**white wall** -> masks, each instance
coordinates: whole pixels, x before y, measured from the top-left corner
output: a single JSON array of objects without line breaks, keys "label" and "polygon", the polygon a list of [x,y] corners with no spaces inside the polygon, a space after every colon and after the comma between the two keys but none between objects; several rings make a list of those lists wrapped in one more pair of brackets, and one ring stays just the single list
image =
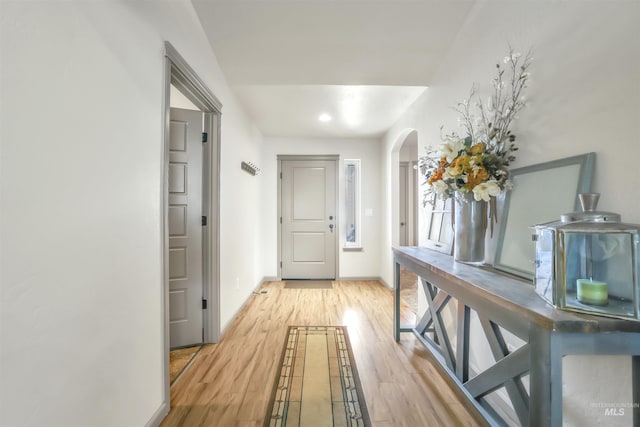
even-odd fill
[{"label": "white wall", "polygon": [[[530,102],[513,128],[518,137],[517,160],[513,166],[518,167],[593,151],[597,153],[594,190],[602,193],[599,207],[603,210],[619,212],[626,222],[640,223],[640,212],[637,208],[640,195],[636,170],[640,149],[637,136],[640,132],[640,39],[637,27],[640,10],[639,1],[523,1],[519,2],[491,1],[476,4],[428,90],[385,136],[382,162],[384,215],[383,219],[382,264],[384,280],[391,281],[393,229],[393,174],[394,149],[400,136],[409,129],[417,129],[421,154],[427,145],[438,145],[441,124],[448,130],[456,130],[456,113],[449,108],[467,96],[471,83],[476,82],[487,90],[497,62],[506,55],[508,41],[517,49],[525,50],[532,45],[535,59],[532,68],[532,79],[527,94]],[[565,398],[564,403],[565,425],[630,425],[630,415],[616,419],[604,416],[604,409],[591,406],[600,402],[631,402],[630,362],[628,357],[566,357],[564,363]],[[595,376],[603,381],[591,382]]]},{"label": "white wall", "polygon": [[199,108],[195,105],[183,94],[172,84],[170,86],[170,106],[173,108],[179,108],[189,110],[199,110]]},{"label": "white wall", "polygon": [[[344,159],[361,159],[362,251],[343,251],[346,231],[339,225],[339,277],[343,278],[356,277],[379,277],[380,209],[379,187],[380,188],[379,166],[380,148],[379,141],[367,139],[316,139],[294,138],[265,138],[263,148],[260,167],[262,168],[261,225],[263,236],[263,244],[262,249],[265,275],[275,277],[279,274],[277,266],[277,190],[278,186],[277,171],[277,155],[294,154],[301,155],[336,154],[340,156],[339,173],[339,207],[342,212],[344,208]],[[372,210],[372,216],[365,216],[366,209]]]},{"label": "white wall", "polygon": [[3,0],[0,4],[1,99],[1,171],[0,426],[141,426],[148,422],[163,403],[161,219],[161,157],[163,136],[164,40],[171,42],[223,103],[222,134],[221,250],[222,306],[221,320],[224,325],[261,278],[257,253],[245,250],[259,245],[256,236],[258,181],[245,179],[238,166],[244,154],[256,158],[261,137],[249,123],[232,96],[189,1],[123,2],[50,1],[28,2]]}]

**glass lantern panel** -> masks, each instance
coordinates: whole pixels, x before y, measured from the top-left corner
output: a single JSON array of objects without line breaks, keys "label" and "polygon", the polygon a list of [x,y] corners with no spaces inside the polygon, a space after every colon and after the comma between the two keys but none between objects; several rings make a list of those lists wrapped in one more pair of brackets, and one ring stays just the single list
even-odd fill
[{"label": "glass lantern panel", "polygon": [[635,317],[635,302],[634,263],[632,256],[633,235],[629,233],[586,233],[564,232],[563,236],[564,278],[565,305],[581,311],[612,315],[618,317]]}]

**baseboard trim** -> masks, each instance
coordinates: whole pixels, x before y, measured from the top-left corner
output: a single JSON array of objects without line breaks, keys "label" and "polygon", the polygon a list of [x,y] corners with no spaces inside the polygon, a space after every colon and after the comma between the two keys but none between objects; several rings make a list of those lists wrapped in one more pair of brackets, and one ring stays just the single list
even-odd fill
[{"label": "baseboard trim", "polygon": [[342,281],[379,281],[380,279],[379,277],[373,276],[357,276],[353,277],[339,277],[335,280]]},{"label": "baseboard trim", "polygon": [[377,281],[384,285],[386,287],[390,289],[393,289],[385,280],[378,276],[360,276],[358,277],[340,277],[335,280],[346,281]]},{"label": "baseboard trim", "polygon": [[[393,287],[388,284],[385,280],[378,276],[357,276],[355,277],[339,277],[334,280],[339,281],[378,281],[388,288],[393,289]],[[267,282],[282,281],[282,277],[272,276],[265,276],[263,278],[258,286],[258,288],[263,284]]]},{"label": "baseboard trim", "polygon": [[168,414],[170,409],[170,403],[166,401],[163,401],[159,408],[156,411],[145,425],[145,427],[158,427],[164,419]]},{"label": "baseboard trim", "polygon": [[380,277],[376,280],[378,280],[385,286],[391,290],[394,290],[395,288],[386,282],[383,278]]}]

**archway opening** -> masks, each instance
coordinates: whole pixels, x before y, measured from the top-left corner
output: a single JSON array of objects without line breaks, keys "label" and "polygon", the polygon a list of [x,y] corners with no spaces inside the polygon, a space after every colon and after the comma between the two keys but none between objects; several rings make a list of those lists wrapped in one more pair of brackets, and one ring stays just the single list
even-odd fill
[{"label": "archway opening", "polygon": [[[408,129],[398,139],[394,151],[394,163],[393,172],[396,177],[393,201],[394,207],[393,224],[394,244],[401,246],[417,246],[419,241],[419,207],[418,134],[416,130]],[[418,308],[418,276],[408,270],[401,268],[400,283],[401,304],[405,305],[413,312],[415,318]]]}]

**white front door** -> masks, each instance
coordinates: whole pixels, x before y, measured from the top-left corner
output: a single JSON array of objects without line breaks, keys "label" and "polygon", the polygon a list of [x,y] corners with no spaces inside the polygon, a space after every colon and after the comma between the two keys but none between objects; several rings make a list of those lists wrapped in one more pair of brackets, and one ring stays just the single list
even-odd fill
[{"label": "white front door", "polygon": [[338,228],[336,205],[336,160],[282,160],[281,165],[281,278],[286,279],[336,279],[336,247]]},{"label": "white front door", "polygon": [[202,306],[203,292],[203,170],[202,113],[198,111],[171,108],[170,119],[169,188],[168,224],[169,232],[169,305],[170,327],[170,348],[180,347],[203,342],[203,310]]}]

